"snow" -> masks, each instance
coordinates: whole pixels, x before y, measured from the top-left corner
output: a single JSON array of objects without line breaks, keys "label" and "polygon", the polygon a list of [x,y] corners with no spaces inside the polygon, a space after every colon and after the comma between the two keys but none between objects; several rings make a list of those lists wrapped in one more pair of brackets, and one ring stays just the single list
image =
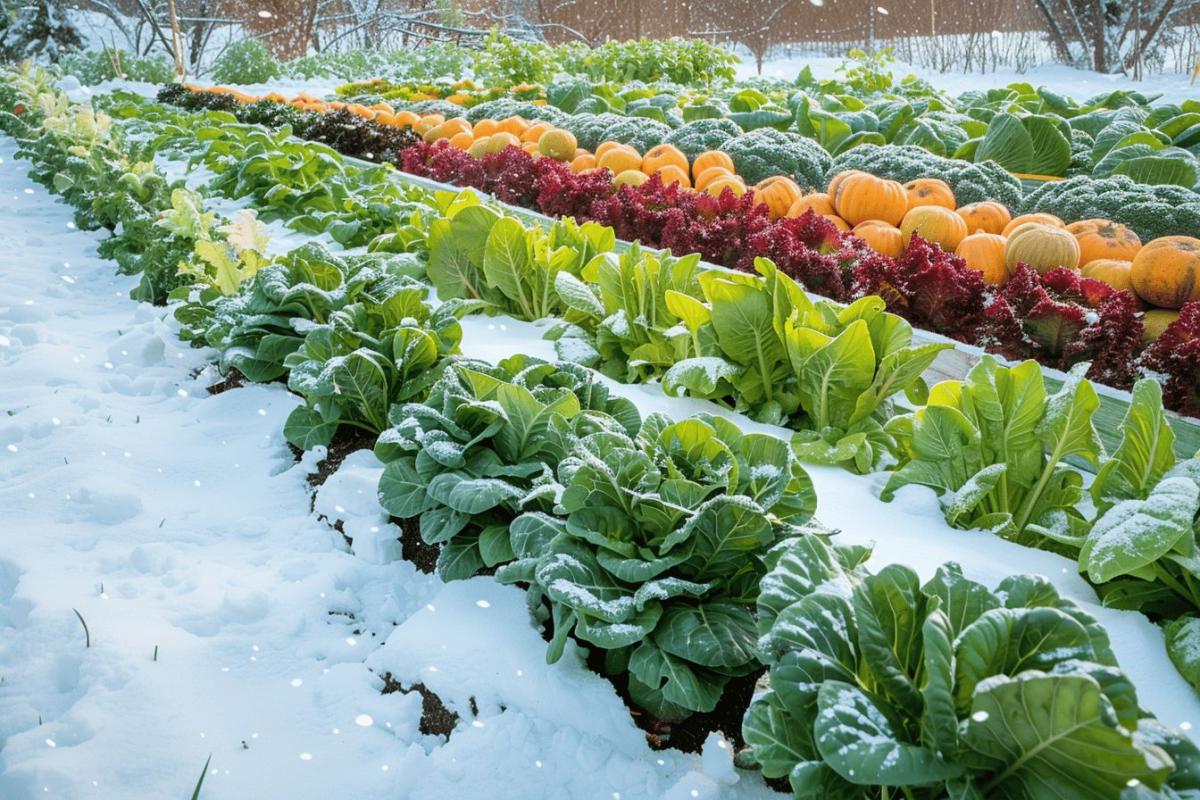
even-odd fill
[{"label": "snow", "polygon": [[[1143,81],[1133,81],[1123,74],[1104,74],[1053,63],[1042,64],[1022,73],[1009,68],[986,73],[972,72],[939,72],[897,61],[893,66],[893,75],[898,79],[910,73],[927,80],[952,96],[966,91],[1001,87],[1014,82],[1025,82],[1044,87],[1079,101],[1119,89],[1131,88],[1147,94],[1163,94],[1159,102],[1176,103],[1200,96],[1200,88],[1192,83],[1190,74],[1165,72],[1147,76]],[[762,76],[793,80],[805,66],[810,67],[814,77],[820,80],[838,77],[836,69],[845,59],[837,57],[796,55],[764,61]],[[737,69],[738,80],[757,76],[753,58],[744,58]]]},{"label": "snow", "polygon": [[[545,643],[530,623],[522,591],[482,578],[449,586],[397,559],[396,533],[374,497],[381,466],[367,450],[351,455],[311,502],[306,478],[325,453],[313,450],[297,465],[282,438],[282,422],[298,401],[279,384],[239,388],[210,396],[212,352],[182,346],[165,311],[128,300],[135,279],[119,276],[93,253],[100,236],[73,230],[70,210],[30,184],[10,142],[0,144],[0,461],[0,695],[0,798],[139,799],[190,796],[207,757],[213,756],[201,795],[208,800],[260,797],[464,798],[659,797],[772,798],[761,780],[707,751],[702,755],[651,751],[609,681],[585,669],[574,648],[557,665],[545,665]],[[448,742],[419,733],[420,699],[416,694],[381,694],[382,680],[372,668],[435,687],[462,719]],[[336,521],[354,541],[353,551],[330,525]]]}]

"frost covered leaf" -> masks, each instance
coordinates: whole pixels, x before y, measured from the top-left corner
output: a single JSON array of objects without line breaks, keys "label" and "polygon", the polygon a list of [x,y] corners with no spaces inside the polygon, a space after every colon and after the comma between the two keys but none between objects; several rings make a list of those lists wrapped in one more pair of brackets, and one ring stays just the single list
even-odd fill
[{"label": "frost covered leaf", "polygon": [[226,234],[227,239],[237,252],[249,250],[262,254],[266,254],[269,243],[269,233],[266,225],[258,220],[256,211],[252,209],[243,209],[236,212],[230,223],[221,227],[220,231]]},{"label": "frost covered leaf", "polygon": [[1191,615],[1172,620],[1164,625],[1163,632],[1169,657],[1182,676],[1194,687],[1200,690],[1200,618]]},{"label": "frost covered leaf", "polygon": [[1121,426],[1122,437],[1116,450],[1101,467],[1091,487],[1092,498],[1102,510],[1121,500],[1144,498],[1163,476],[1175,463],[1174,445],[1175,435],[1166,418],[1163,408],[1161,386],[1156,380],[1147,378],[1137,382],[1133,389],[1129,407]]},{"label": "frost covered leaf", "polygon": [[903,741],[877,699],[857,687],[838,681],[829,681],[821,687],[819,695],[820,710],[814,725],[816,744],[824,761],[845,780],[860,785],[920,786],[934,784],[960,775],[964,769],[959,765],[945,762],[934,752],[920,745]]},{"label": "frost covered leaf", "polygon": [[554,282],[555,290],[568,308],[575,310],[590,317],[601,319],[605,316],[604,306],[593,292],[591,288],[572,273],[565,271],[560,271],[555,275]]},{"label": "frost covered leaf", "polygon": [[1165,478],[1152,490],[1146,499],[1125,500],[1112,507],[1093,526],[1080,553],[1080,563],[1092,582],[1101,583],[1123,575],[1128,575],[1156,562],[1172,550],[1183,538],[1191,536],[1195,517],[1200,506],[1200,488],[1194,480],[1183,476]]},{"label": "frost covered leaf", "polygon": [[328,445],[332,440],[338,428],[338,419],[326,420],[317,410],[302,405],[292,411],[285,422],[284,435],[288,442],[303,450],[307,450],[319,445]]},{"label": "frost covered leaf", "polygon": [[754,660],[754,647],[757,640],[753,615],[745,607],[729,602],[715,601],[692,606],[673,604],[665,614],[655,636],[655,641],[664,652],[703,666],[730,669],[740,667]]},{"label": "frost covered leaf", "polygon": [[1056,608],[1040,607],[1015,609],[993,609],[986,612],[964,629],[955,641],[956,682],[955,697],[960,712],[968,707],[982,682],[1004,675],[1013,675],[1025,670],[1050,670],[1060,662],[1069,660],[1090,661],[1095,658],[1088,631],[1077,621]]},{"label": "frost covered leaf", "polygon": [[752,748],[752,756],[766,778],[777,778],[786,777],[797,763],[805,761],[816,756],[812,740],[811,719],[786,706],[776,693],[769,692],[753,702],[747,711],[742,724],[742,732],[747,744]]},{"label": "frost covered leaf", "polygon": [[1112,708],[1094,679],[1083,675],[1048,675],[1031,672],[1012,678],[994,677],[974,695],[962,738],[980,767],[995,773],[984,788],[984,796],[1065,798],[1090,797],[1117,797],[1134,779],[1152,789],[1160,787],[1172,768],[1166,752],[1154,746],[1138,747],[1132,735],[1118,726]]},{"label": "frost covered leaf", "polygon": [[921,672],[922,626],[927,598],[920,590],[918,576],[910,568],[893,564],[886,567],[877,574],[866,578],[855,588],[852,597],[858,628],[860,653],[885,691],[900,706],[913,711],[919,710],[921,702],[915,677]]},{"label": "frost covered leaf", "polygon": [[710,398],[720,396],[728,392],[722,385],[734,382],[741,371],[739,367],[723,358],[715,356],[703,356],[684,359],[677,362],[667,370],[662,380],[664,390],[669,396],[678,397],[688,395],[701,398]]}]

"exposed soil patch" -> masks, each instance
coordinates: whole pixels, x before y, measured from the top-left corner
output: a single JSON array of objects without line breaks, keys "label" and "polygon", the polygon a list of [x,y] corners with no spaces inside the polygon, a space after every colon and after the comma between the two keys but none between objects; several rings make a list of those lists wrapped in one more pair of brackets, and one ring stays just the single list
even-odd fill
[{"label": "exposed soil patch", "polygon": [[220,381],[207,387],[207,392],[211,395],[217,395],[233,389],[239,388],[248,383],[248,379],[236,368],[231,368]]},{"label": "exposed soil patch", "polygon": [[414,564],[419,571],[426,574],[434,574],[440,553],[440,546],[436,544],[428,544],[420,537],[418,518],[404,519],[393,517],[390,520],[401,528],[402,557]]},{"label": "exposed soil patch", "polygon": [[[341,465],[350,454],[361,449],[372,449],[379,435],[353,426],[341,425],[327,449],[327,455],[317,466],[317,470],[308,476],[308,484],[314,489],[319,488]],[[315,492],[312,500],[315,504]]]},{"label": "exposed soil patch", "polygon": [[459,715],[448,709],[438,696],[421,683],[416,683],[409,687],[405,687],[392,676],[390,672],[381,675],[384,685],[381,694],[401,693],[405,695],[416,691],[422,698],[422,712],[418,728],[422,734],[449,737],[459,721]]}]

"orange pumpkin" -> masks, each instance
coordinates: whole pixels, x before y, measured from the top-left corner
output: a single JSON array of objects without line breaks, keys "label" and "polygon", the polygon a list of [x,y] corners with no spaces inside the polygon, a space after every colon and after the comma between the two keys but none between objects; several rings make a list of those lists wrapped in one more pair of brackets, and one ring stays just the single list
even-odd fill
[{"label": "orange pumpkin", "polygon": [[540,121],[531,125],[520,135],[523,142],[538,142],[542,134],[554,128],[550,123],[544,121]]},{"label": "orange pumpkin", "polygon": [[689,174],[689,166],[686,156],[677,148],[670,144],[660,144],[648,149],[643,158],[641,168],[647,175],[651,175],[668,165],[677,167],[684,173],[685,177]]},{"label": "orange pumpkin", "polygon": [[475,123],[473,127],[473,133],[476,138],[492,135],[498,131],[498,121],[491,119],[482,119]]},{"label": "orange pumpkin", "polygon": [[1094,259],[1082,265],[1081,272],[1084,277],[1101,281],[1117,289],[1135,293],[1132,281],[1132,261],[1115,259]]},{"label": "orange pumpkin", "polygon": [[834,214],[829,215],[823,215],[825,219],[829,220],[832,223],[842,232],[847,232],[851,231],[851,227],[847,221],[841,217]]},{"label": "orange pumpkin", "polygon": [[486,153],[493,154],[500,152],[508,147],[516,147],[520,148],[522,144],[516,135],[505,131],[500,131],[495,134],[487,138]]},{"label": "orange pumpkin", "polygon": [[939,206],[952,210],[956,210],[957,204],[952,188],[945,182],[935,178],[921,178],[909,182],[903,185],[908,196],[910,208],[925,205]]},{"label": "orange pumpkin", "polygon": [[609,169],[615,176],[629,170],[640,170],[642,161],[641,156],[631,149],[620,147],[607,149],[603,154],[598,156],[597,165],[601,168]]},{"label": "orange pumpkin", "polygon": [[896,226],[903,218],[908,209],[908,198],[903,186],[899,182],[878,178],[865,172],[848,176],[836,184],[836,188],[832,195],[836,213],[849,223],[855,225],[870,219],[877,219]]},{"label": "orange pumpkin", "polygon": [[848,178],[854,175],[865,174],[862,170],[852,169],[837,173],[830,181],[827,187],[826,192],[831,198],[835,197],[838,187]]},{"label": "orange pumpkin", "polygon": [[812,209],[817,215],[832,215],[836,213],[829,195],[824,193],[811,193],[797,199],[787,211],[786,216],[793,217],[802,216],[807,210]]},{"label": "orange pumpkin", "polygon": [[576,156],[570,165],[572,172],[579,173],[596,167],[596,161],[595,156],[589,153],[586,153]]},{"label": "orange pumpkin", "polygon": [[657,174],[664,185],[678,184],[682,187],[687,188],[691,188],[691,183],[686,170],[675,164],[665,164],[657,169],[654,174]]},{"label": "orange pumpkin", "polygon": [[1079,242],[1064,228],[1037,222],[1026,222],[1013,229],[1008,235],[1005,256],[1006,266],[1011,275],[1019,262],[1023,262],[1042,274],[1060,266],[1075,269],[1079,266]]},{"label": "orange pumpkin", "polygon": [[775,176],[764,180],[755,186],[755,200],[767,206],[771,219],[777,219],[786,215],[788,211],[795,202],[800,199],[803,193],[799,186],[790,178],[782,176]]},{"label": "orange pumpkin", "polygon": [[694,185],[697,190],[703,191],[712,183],[717,180],[725,178],[736,177],[732,172],[721,166],[713,166],[706,169],[696,177]]},{"label": "orange pumpkin", "polygon": [[629,185],[634,187],[639,186],[649,180],[649,177],[639,169],[627,169],[616,175],[614,179],[614,185],[618,187]]},{"label": "orange pumpkin", "polygon": [[1061,219],[1054,215],[1046,213],[1032,213],[1018,216],[1010,220],[1010,221],[1000,233],[1007,237],[1019,226],[1030,222],[1034,222],[1054,227],[1065,228],[1065,224]]},{"label": "orange pumpkin", "polygon": [[965,220],[969,233],[974,233],[980,231],[993,234],[1001,234],[1012,220],[1011,214],[1003,204],[993,201],[981,201],[958,208],[957,213]]},{"label": "orange pumpkin", "polygon": [[1135,232],[1123,224],[1103,219],[1090,219],[1067,224],[1067,230],[1073,234],[1079,243],[1081,252],[1080,263],[1084,265],[1096,259],[1111,259],[1131,261],[1141,248],[1141,241]]},{"label": "orange pumpkin", "polygon": [[861,238],[875,251],[884,255],[895,258],[902,255],[904,248],[902,232],[896,227],[885,222],[877,220],[867,220],[857,225],[852,229],[853,233]]},{"label": "orange pumpkin", "polygon": [[723,192],[727,189],[733,192],[735,196],[742,196],[748,190],[744,183],[739,177],[730,175],[719,177],[714,180],[709,182],[703,189],[703,191],[713,197],[720,197]]},{"label": "orange pumpkin", "polygon": [[1155,239],[1145,245],[1134,257],[1131,268],[1131,278],[1135,290],[1142,299],[1154,306],[1170,309],[1181,309],[1186,303],[1200,299],[1200,239],[1184,236],[1168,236]]},{"label": "orange pumpkin", "polygon": [[473,136],[470,132],[461,132],[452,136],[449,140],[450,144],[458,149],[467,150],[473,144],[475,140]]},{"label": "orange pumpkin", "polygon": [[691,173],[694,178],[699,178],[708,168],[716,166],[723,167],[732,175],[736,172],[734,164],[730,156],[722,151],[712,150],[701,153],[696,157],[691,166]]},{"label": "orange pumpkin", "polygon": [[498,125],[498,131],[511,133],[519,139],[531,124],[526,120],[519,116],[513,116],[501,121]]},{"label": "orange pumpkin", "polygon": [[908,211],[904,216],[899,227],[902,233],[904,248],[909,246],[912,235],[916,234],[927,241],[937,243],[947,252],[954,252],[960,243],[967,235],[967,227],[963,219],[952,211],[940,206],[917,206]]},{"label": "orange pumpkin", "polygon": [[537,140],[538,149],[541,154],[563,162],[573,160],[578,150],[575,136],[568,131],[559,129],[550,128],[543,132]]},{"label": "orange pumpkin", "polygon": [[992,285],[1002,285],[1007,282],[1010,274],[1007,268],[1005,258],[1006,239],[998,234],[983,232],[977,232],[964,237],[955,250],[955,254],[964,259],[967,265],[982,274],[985,283]]},{"label": "orange pumpkin", "polygon": [[630,150],[634,149],[629,146],[612,140],[608,140],[597,146],[594,154],[598,160],[606,153],[612,149],[619,148],[624,148]]}]

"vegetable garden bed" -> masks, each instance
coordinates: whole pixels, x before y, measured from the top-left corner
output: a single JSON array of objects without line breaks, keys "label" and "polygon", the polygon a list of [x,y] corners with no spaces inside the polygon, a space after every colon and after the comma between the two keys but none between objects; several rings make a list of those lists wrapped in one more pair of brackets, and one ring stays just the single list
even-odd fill
[{"label": "vegetable garden bed", "polygon": [[[1186,679],[1196,680],[1195,520],[1200,504],[1200,473],[1186,449],[1179,459],[1154,381],[1139,381],[1106,454],[1097,391],[1078,371],[1050,376],[1032,360],[1008,366],[974,352],[979,362],[929,391],[919,379],[953,344],[917,340],[909,324],[870,295],[842,305],[810,295],[766,259],[754,259],[754,273],[701,264],[699,258],[618,243],[612,228],[532,216],[471,194],[437,193],[387,169],[349,164],[332,150],[213,115],[201,126],[148,104],[122,111],[129,129],[54,96],[37,76],[10,76],[6,88],[42,116],[4,118],[33,164],[33,175],[76,206],[81,224],[114,231],[101,248],[129,272],[142,272],[147,298],[171,298],[184,334],[220,350],[222,364],[255,381],[283,380],[305,399],[284,425],[287,439],[302,450],[328,445],[350,428],[376,437],[380,502],[395,517],[416,521],[421,539],[440,548],[438,571],[448,581],[493,571],[499,581],[528,586],[536,619],[551,635],[547,658],[558,660],[571,640],[594,651],[642,710],[668,722],[716,709],[727,686],[766,667],[772,691],[757,698],[743,721],[743,764],[788,781],[798,798],[837,795],[1122,797],[1131,790],[1190,792],[1200,753],[1189,739],[1144,714],[1099,621],[1045,577],[1006,575],[984,586],[950,564],[925,577],[899,564],[868,572],[869,547],[835,538],[814,522],[816,473],[889,497],[908,483],[937,489],[948,524],[999,532],[998,546],[1046,563],[1077,563],[1115,608],[1140,608],[1168,622],[1172,655]],[[166,179],[142,156],[172,147],[211,171],[208,189],[303,231],[370,252],[336,254],[310,243],[269,260],[262,226],[250,213],[222,227],[202,196]],[[528,322],[552,318],[558,341],[600,370],[513,354],[499,362],[462,359],[464,329],[486,311]],[[652,395],[691,416],[651,413],[628,398],[653,381],[676,390]],[[1100,466],[1088,500],[1078,473],[1062,463],[1075,456]],[[769,436],[730,408],[776,424]]]}]

